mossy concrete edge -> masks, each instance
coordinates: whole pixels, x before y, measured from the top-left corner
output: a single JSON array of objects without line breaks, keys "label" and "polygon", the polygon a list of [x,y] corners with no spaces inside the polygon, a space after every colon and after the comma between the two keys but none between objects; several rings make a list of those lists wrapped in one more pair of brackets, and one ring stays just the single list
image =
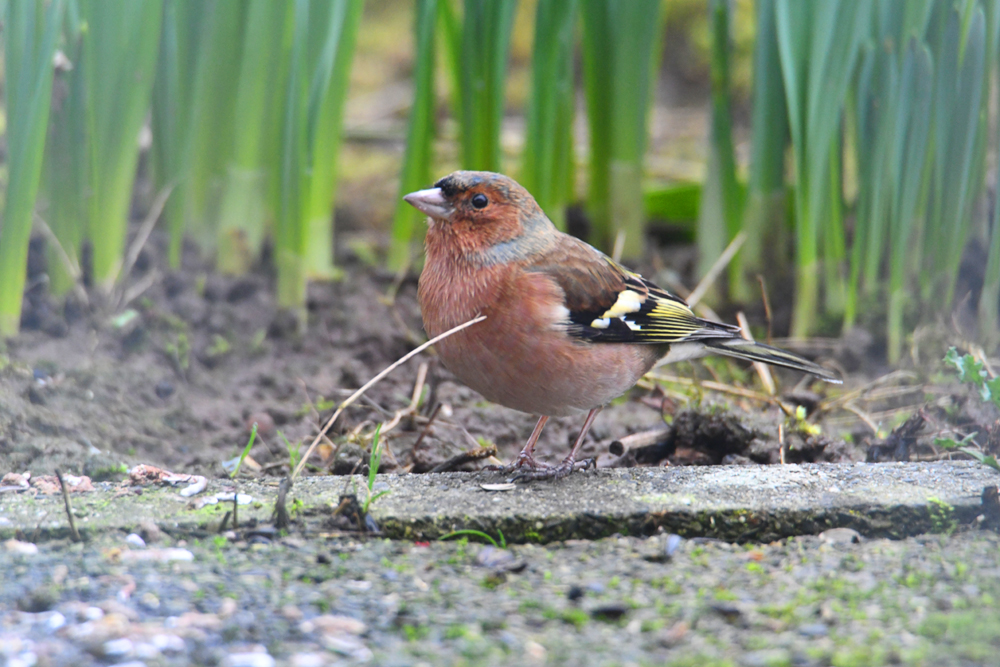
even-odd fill
[{"label": "mossy concrete edge", "polygon": [[[420,475],[378,475],[374,491],[388,490],[370,509],[384,537],[412,540],[436,539],[454,530],[476,529],[511,543],[542,543],[572,539],[593,539],[614,535],[647,535],[662,531],[741,542],[762,542],[839,527],[853,528],[865,536],[899,538],[929,532],[946,532],[975,522],[982,513],[982,488],[1000,483],[1000,473],[969,461],[896,464],[818,464],[775,466],[733,466],[694,468],[640,468],[590,471],[561,480],[520,485],[509,491],[491,491],[489,484],[504,481],[496,476],[456,473]],[[211,534],[231,525],[232,501],[199,506],[199,498],[181,498],[176,488],[146,488],[138,495],[104,483],[94,492],[71,496],[77,527],[85,538],[93,531],[137,531],[145,521],[152,521],[168,532]],[[66,537],[69,531],[61,497],[0,494],[0,537],[39,540]],[[323,476],[299,479],[288,496],[294,518],[310,532],[322,535],[327,519],[343,494],[366,495],[365,479]],[[204,495],[236,489],[253,499],[237,511],[241,527],[271,522],[278,481],[244,481],[212,480]]]}]

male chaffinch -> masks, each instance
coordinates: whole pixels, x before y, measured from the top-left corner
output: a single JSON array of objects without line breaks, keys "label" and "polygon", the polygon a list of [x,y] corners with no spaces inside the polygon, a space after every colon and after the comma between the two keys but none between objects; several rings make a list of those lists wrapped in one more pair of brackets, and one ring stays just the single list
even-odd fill
[{"label": "male chaffinch", "polygon": [[[457,171],[439,180],[432,188],[407,194],[403,199],[430,217],[426,240],[426,262],[419,280],[418,298],[427,335],[436,336],[483,313],[487,319],[440,341],[436,346],[442,361],[460,380],[493,402],[524,412],[541,415],[525,447],[507,470],[522,469],[521,479],[563,478],[577,466],[576,455],[599,409],[630,388],[661,359],[670,362],[716,353],[804,371],[831,382],[840,382],[832,372],[788,352],[742,339],[739,327],[697,318],[683,300],[623,267],[587,243],[557,230],[524,187],[504,175],[488,172]],[[588,413],[581,432],[565,461],[554,467],[534,461],[533,449],[548,417]]]}]

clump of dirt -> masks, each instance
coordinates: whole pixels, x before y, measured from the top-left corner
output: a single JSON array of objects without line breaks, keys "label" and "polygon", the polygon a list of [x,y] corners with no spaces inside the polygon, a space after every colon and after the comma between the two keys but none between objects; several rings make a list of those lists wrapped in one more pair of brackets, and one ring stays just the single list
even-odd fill
[{"label": "clump of dirt", "polygon": [[841,440],[827,437],[801,429],[793,429],[779,434],[778,426],[783,421],[777,414],[751,413],[734,408],[711,406],[707,409],[684,410],[675,417],[670,428],[662,432],[657,442],[622,452],[612,465],[708,465],[731,464],[772,464],[781,462],[782,441],[785,449],[784,461],[789,463],[812,462],[846,462],[859,460],[862,455],[859,449]]},{"label": "clump of dirt", "polygon": [[926,407],[916,412],[903,423],[891,431],[885,439],[868,441],[867,458],[868,462],[926,460],[933,460],[952,455],[963,456],[962,449],[970,448],[985,455],[1000,458],[1000,408],[990,401],[984,401],[972,388],[955,385],[946,403]]}]

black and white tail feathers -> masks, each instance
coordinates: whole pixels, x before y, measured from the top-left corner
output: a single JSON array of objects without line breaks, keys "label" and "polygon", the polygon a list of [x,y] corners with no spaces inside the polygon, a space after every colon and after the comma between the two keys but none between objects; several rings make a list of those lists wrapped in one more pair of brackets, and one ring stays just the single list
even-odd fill
[{"label": "black and white tail feathers", "polygon": [[740,338],[732,337],[728,338],[709,338],[695,341],[672,344],[669,353],[659,363],[666,364],[703,357],[713,353],[787,368],[811,374],[828,382],[839,384],[843,382],[834,372],[792,353],[773,347]]}]

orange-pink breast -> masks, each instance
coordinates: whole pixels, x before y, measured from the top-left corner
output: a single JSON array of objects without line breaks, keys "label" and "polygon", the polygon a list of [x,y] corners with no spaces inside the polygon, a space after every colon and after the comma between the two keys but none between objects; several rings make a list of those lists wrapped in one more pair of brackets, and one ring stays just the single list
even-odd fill
[{"label": "orange-pink breast", "polygon": [[556,416],[577,414],[605,404],[629,389],[665,352],[661,347],[625,344],[589,343],[570,338],[565,331],[565,311],[562,291],[550,277],[502,266],[463,270],[461,266],[429,256],[420,280],[419,297],[426,334],[433,337],[482,313],[488,318],[438,343],[436,347],[447,368],[459,379],[491,401],[529,413]]}]

